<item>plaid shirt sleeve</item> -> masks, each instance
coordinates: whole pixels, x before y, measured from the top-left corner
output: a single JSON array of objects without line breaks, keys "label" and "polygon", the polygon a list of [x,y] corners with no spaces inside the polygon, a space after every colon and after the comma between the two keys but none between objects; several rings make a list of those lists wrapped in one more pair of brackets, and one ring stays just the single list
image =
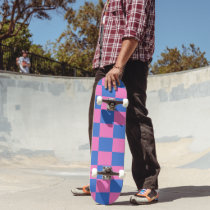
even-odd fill
[{"label": "plaid shirt sleeve", "polygon": [[146,12],[147,8],[148,5],[149,7],[150,1],[151,0],[130,0],[126,1],[125,14],[126,12],[126,27],[125,32],[123,36],[123,38],[125,38],[129,37],[134,38],[138,41],[139,41],[142,39],[145,25],[146,21],[146,17],[148,13]]},{"label": "plaid shirt sleeve", "polygon": [[[145,62],[151,61],[154,52],[155,40],[155,0],[109,0],[109,6],[107,9],[106,13],[102,13],[100,32],[103,31],[103,33],[99,33],[99,37],[94,56],[93,63],[93,69],[94,69],[116,63],[117,58],[120,52],[122,46],[122,42],[124,38],[134,38],[139,42],[137,47],[131,56],[129,60],[139,60]],[[100,46],[101,48],[101,58],[100,55]],[[102,20],[105,22],[102,25]],[[102,28],[101,26],[105,26]]]}]

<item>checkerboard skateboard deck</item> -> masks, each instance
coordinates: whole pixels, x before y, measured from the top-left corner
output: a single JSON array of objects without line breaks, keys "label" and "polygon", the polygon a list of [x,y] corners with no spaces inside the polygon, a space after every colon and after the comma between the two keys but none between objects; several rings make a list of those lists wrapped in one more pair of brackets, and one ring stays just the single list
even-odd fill
[{"label": "checkerboard skateboard deck", "polygon": [[127,93],[126,89],[122,81],[120,81],[120,85],[118,86],[116,92],[113,87],[111,92],[104,87],[104,78],[99,81],[96,88],[95,97],[93,124],[92,146],[91,151],[90,185],[91,196],[97,203],[107,205],[113,203],[119,196],[121,192],[123,184],[124,170],[125,137],[126,115],[126,107],[128,106]]}]

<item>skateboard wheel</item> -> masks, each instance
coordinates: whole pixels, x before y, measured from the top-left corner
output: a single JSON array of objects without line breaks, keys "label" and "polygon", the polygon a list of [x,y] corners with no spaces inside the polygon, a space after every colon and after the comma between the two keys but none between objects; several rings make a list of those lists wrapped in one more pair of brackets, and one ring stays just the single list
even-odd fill
[{"label": "skateboard wheel", "polygon": [[120,179],[124,179],[125,175],[125,171],[123,170],[119,170],[119,177]]},{"label": "skateboard wheel", "polygon": [[97,104],[100,105],[102,104],[102,96],[97,96]]},{"label": "skateboard wheel", "polygon": [[123,99],[123,107],[127,108],[129,103],[128,99]]},{"label": "skateboard wheel", "polygon": [[97,168],[93,168],[92,171],[92,177],[95,177],[93,178],[97,177]]}]

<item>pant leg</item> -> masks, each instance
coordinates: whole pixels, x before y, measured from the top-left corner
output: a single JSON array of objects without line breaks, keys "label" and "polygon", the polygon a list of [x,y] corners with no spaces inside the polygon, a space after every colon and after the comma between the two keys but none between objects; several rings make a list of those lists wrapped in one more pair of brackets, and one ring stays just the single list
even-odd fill
[{"label": "pant leg", "polygon": [[159,164],[157,160],[154,136],[153,127],[151,119],[148,116],[147,118],[148,112],[145,105],[146,103],[146,94],[148,71],[148,64],[138,61],[131,61],[127,63],[125,69],[124,74],[122,79],[126,85],[129,102],[129,105],[127,109],[126,128],[126,132],[129,145],[133,157],[132,164],[132,174],[135,182],[138,189],[147,188],[154,189],[158,189],[158,182],[157,178],[160,170]]},{"label": "pant leg", "polygon": [[113,65],[109,65],[102,69],[101,68],[97,70],[95,77],[95,81],[93,87],[92,94],[89,107],[89,125],[88,129],[89,137],[90,149],[91,147],[92,137],[93,121],[94,102],[95,100],[95,92],[98,81],[102,79],[104,76],[105,78],[106,73],[111,69]]}]

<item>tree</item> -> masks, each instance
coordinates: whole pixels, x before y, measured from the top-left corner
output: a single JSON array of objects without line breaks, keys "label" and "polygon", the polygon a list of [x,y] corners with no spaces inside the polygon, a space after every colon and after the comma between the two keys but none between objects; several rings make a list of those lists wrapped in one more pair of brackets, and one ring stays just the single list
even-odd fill
[{"label": "tree", "polygon": [[[65,11],[69,11],[73,10],[69,7],[69,3],[75,2],[75,0],[12,0],[14,1],[8,0],[0,0],[0,14],[1,18],[0,23],[0,42],[10,37],[16,36],[25,26],[25,25],[30,23],[31,18],[34,17],[40,19],[49,19],[51,18],[49,14],[48,15],[48,11],[53,10],[60,8],[64,9]],[[5,27],[5,25],[7,25],[10,27]]]},{"label": "tree", "polygon": [[186,46],[182,45],[182,52],[176,48],[166,48],[162,54],[161,52],[161,58],[151,66],[151,72],[154,74],[160,74],[172,72],[176,72],[186,70],[207,66],[209,63],[205,57],[205,52],[201,52],[199,47],[196,48],[194,44],[190,44],[189,47],[184,47]]},{"label": "tree", "polygon": [[45,57],[51,59],[53,59],[51,53],[45,49],[43,49],[43,47],[41,45],[33,44],[30,46],[30,48],[29,52],[37,55]]},{"label": "tree", "polygon": [[[2,44],[4,45],[11,46],[17,51],[21,52],[22,49],[27,50],[29,49],[31,45],[31,41],[30,39],[32,36],[28,28],[28,25],[26,25],[22,27],[18,34],[18,35],[2,40]],[[4,27],[5,30],[8,30],[9,26],[9,24],[5,24]]]},{"label": "tree", "polygon": [[85,4],[79,8],[78,12],[70,10],[66,13],[65,17],[68,22],[67,28],[61,35],[56,43],[54,43],[54,53],[57,59],[62,62],[66,62],[70,65],[74,67],[81,68],[85,70],[90,70],[93,57],[98,38],[98,35],[101,15],[104,4],[102,0],[98,0],[98,4],[95,5],[91,2],[85,2]]},{"label": "tree", "polygon": [[[2,40],[2,42],[0,45],[0,69],[6,69],[17,70],[16,62],[16,58],[20,56],[22,50],[27,50],[29,49],[31,45],[31,41],[30,39],[32,35],[29,30],[27,25],[25,25],[19,32],[17,36],[11,37],[7,39]],[[5,24],[4,27],[4,28],[6,31],[8,27],[9,29],[9,24]]]}]

